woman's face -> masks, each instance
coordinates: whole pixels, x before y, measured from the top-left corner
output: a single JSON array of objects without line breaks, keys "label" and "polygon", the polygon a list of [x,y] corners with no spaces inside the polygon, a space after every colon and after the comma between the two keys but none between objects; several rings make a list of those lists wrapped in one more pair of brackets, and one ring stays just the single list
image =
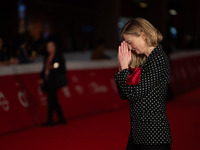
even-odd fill
[{"label": "woman's face", "polygon": [[138,37],[133,35],[127,34],[123,34],[123,38],[124,40],[128,45],[129,50],[130,50],[136,53],[137,54],[144,54],[145,50],[146,52],[147,46],[144,35],[142,34]]},{"label": "woman's face", "polygon": [[47,51],[49,54],[54,53],[55,53],[56,49],[55,43],[53,42],[48,42],[47,45],[46,49],[47,47]]}]

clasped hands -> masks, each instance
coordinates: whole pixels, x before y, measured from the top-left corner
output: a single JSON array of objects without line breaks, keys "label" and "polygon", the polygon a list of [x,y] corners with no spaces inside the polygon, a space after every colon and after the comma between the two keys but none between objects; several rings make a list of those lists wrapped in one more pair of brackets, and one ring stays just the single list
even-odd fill
[{"label": "clasped hands", "polygon": [[119,71],[121,71],[128,68],[131,61],[131,50],[128,49],[128,45],[124,40],[118,48],[118,57]]}]

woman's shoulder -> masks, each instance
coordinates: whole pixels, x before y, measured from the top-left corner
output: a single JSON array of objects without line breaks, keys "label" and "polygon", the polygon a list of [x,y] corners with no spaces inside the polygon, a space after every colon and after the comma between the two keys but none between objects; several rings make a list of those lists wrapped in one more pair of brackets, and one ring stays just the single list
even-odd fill
[{"label": "woman's shoulder", "polygon": [[168,56],[166,54],[163,49],[161,45],[160,45],[155,48],[154,53],[153,53],[150,61],[155,62],[165,63],[165,62],[169,60]]},{"label": "woman's shoulder", "polygon": [[169,64],[169,61],[166,55],[161,51],[157,53],[150,58],[152,59],[147,60],[147,61],[142,68],[145,70],[153,69],[154,68],[159,68],[168,66],[165,64]]}]

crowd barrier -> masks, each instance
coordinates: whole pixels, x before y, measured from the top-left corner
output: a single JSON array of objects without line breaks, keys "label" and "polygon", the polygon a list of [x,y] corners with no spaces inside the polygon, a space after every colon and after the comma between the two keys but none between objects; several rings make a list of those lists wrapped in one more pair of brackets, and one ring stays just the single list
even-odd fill
[{"label": "crowd barrier", "polygon": [[[117,70],[117,60],[109,60],[107,61],[90,61],[72,62],[74,61],[66,62],[67,70],[66,74],[70,85],[59,90],[59,100],[65,115],[68,119],[114,110],[129,106],[127,102],[120,100],[114,80],[114,75]],[[42,63],[32,63],[34,64],[17,65],[0,67],[0,116],[1,120],[0,129],[0,135],[3,134],[24,128],[40,124],[46,121],[46,95],[40,90],[39,79],[39,73],[42,68]],[[174,94],[177,95],[192,89],[199,87],[200,83],[199,77],[200,75],[200,53],[198,52],[188,54],[174,55],[171,56],[171,78],[170,85]]]},{"label": "crowd barrier", "polygon": [[199,87],[200,87],[200,78],[199,80],[200,74],[200,51],[198,50],[196,51],[191,51],[175,53],[176,54],[171,55],[171,81],[170,85],[175,96]]},{"label": "crowd barrier", "polygon": [[[58,94],[60,103],[63,109],[65,115],[68,119],[112,110],[114,109],[118,109],[126,105],[126,103],[124,103],[119,99],[116,88],[114,79],[114,75],[117,71],[116,66],[116,62],[108,61],[100,61],[96,62],[72,62],[66,63],[67,69],[67,75],[69,82],[69,86],[64,87],[60,90]],[[40,62],[35,64],[31,64],[14,66],[3,67],[1,68],[0,85],[0,116],[1,120],[0,129],[0,134],[31,126],[45,122],[46,116],[46,95],[40,90],[40,86],[38,82],[39,78],[39,72],[41,71],[42,65]]]}]

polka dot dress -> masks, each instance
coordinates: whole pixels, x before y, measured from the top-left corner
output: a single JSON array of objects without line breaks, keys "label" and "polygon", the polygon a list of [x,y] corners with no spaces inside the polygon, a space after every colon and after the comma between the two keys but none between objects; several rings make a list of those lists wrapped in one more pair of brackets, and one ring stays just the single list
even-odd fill
[{"label": "polka dot dress", "polygon": [[126,81],[130,73],[129,69],[125,69],[121,71],[116,73],[115,78],[116,83],[118,90],[121,99],[128,100],[130,105],[130,110],[131,130],[129,139],[130,139],[136,144],[151,145],[172,144],[170,128],[168,120],[166,113],[166,94],[167,90],[171,72],[170,71],[169,59],[162,49],[161,44],[153,50],[147,58],[146,62],[142,65],[140,80],[139,84],[133,85],[127,85]]}]

